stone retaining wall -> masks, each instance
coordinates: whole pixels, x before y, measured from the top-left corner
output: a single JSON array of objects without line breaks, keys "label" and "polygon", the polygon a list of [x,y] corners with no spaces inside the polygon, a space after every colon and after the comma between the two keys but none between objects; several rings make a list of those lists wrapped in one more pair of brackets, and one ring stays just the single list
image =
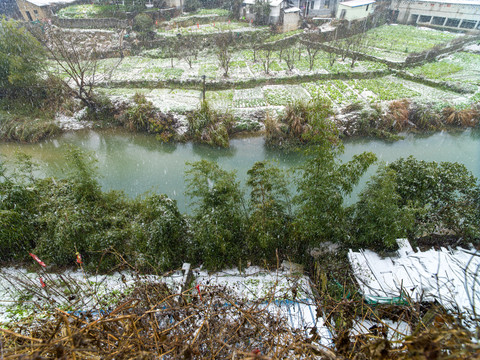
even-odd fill
[{"label": "stone retaining wall", "polygon": [[[245,80],[234,80],[206,81],[206,89],[210,91],[233,89],[244,89],[268,85],[273,85],[296,84],[321,80],[327,81],[332,80],[361,79],[367,79],[390,75],[391,71],[387,70],[374,71],[361,73],[313,74],[298,75],[294,76],[277,78],[257,78]],[[151,89],[160,88],[176,88],[201,90],[203,87],[203,81],[199,75],[198,79],[180,80],[148,81],[144,80],[136,81],[113,81],[106,83],[96,85],[100,87],[121,88],[147,88]]]},{"label": "stone retaining wall", "polygon": [[129,24],[128,20],[124,19],[106,18],[97,18],[88,19],[90,18],[82,19],[69,19],[59,18],[57,15],[52,18],[52,23],[58,27],[67,28],[90,29],[103,29],[122,28],[126,28]]}]

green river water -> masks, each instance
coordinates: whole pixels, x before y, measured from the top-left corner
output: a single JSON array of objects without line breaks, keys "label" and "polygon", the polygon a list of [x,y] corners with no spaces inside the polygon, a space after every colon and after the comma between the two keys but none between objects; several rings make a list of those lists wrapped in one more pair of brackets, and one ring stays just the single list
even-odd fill
[{"label": "green river water", "polygon": [[[263,137],[254,137],[231,140],[231,147],[227,149],[219,149],[190,143],[182,144],[162,144],[152,136],[128,133],[119,129],[104,131],[86,130],[66,133],[57,138],[34,144],[0,143],[0,152],[3,160],[11,158],[18,150],[31,155],[41,164],[40,176],[61,176],[64,165],[64,154],[67,144],[72,144],[95,153],[98,160],[99,181],[104,190],[122,190],[133,198],[148,191],[163,193],[177,200],[180,210],[186,211],[184,172],[188,161],[196,161],[201,159],[216,160],[224,169],[237,171],[238,178],[244,183],[247,171],[257,161],[266,159],[277,160],[281,167],[288,168],[298,165],[302,162],[302,155],[265,149]],[[390,162],[398,158],[412,155],[418,159],[430,161],[456,161],[464,164],[473,172],[476,177],[480,178],[480,129],[451,133],[442,132],[431,135],[407,135],[403,141],[391,142],[368,139],[347,140],[342,160],[348,160],[355,154],[365,151],[373,151],[381,161]],[[352,196],[347,202],[351,203],[370,176],[374,173],[376,167],[372,167],[364,177]]]}]

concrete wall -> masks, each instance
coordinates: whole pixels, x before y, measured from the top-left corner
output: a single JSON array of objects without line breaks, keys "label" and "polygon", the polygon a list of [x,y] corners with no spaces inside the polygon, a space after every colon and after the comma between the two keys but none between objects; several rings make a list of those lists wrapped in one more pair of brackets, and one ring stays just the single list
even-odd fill
[{"label": "concrete wall", "polygon": [[480,30],[480,4],[449,4],[447,1],[443,2],[407,1],[393,0],[390,8],[392,12],[392,20],[403,24],[424,25],[445,29],[475,30]]},{"label": "concrete wall", "polygon": [[17,4],[20,11],[25,21],[33,21],[42,20],[50,18],[52,14],[48,7],[49,6],[44,6],[40,7],[33,4],[27,1],[23,0],[17,0]]},{"label": "concrete wall", "polygon": [[165,0],[165,7],[169,8],[170,7],[180,8],[183,7],[184,1],[185,0]]},{"label": "concrete wall", "polygon": [[[342,19],[350,21],[354,20],[363,19],[367,17],[368,15],[373,14],[375,4],[371,4],[353,7],[346,6],[339,3],[337,9],[336,16],[338,19]],[[345,11],[345,15],[342,17],[343,10]]]},{"label": "concrete wall", "polygon": [[274,6],[270,6],[270,10],[269,21],[271,24],[276,24],[278,23],[280,19],[280,15],[281,5],[273,7]]},{"label": "concrete wall", "polygon": [[282,28],[282,32],[286,32],[298,29],[298,27],[300,19],[299,12],[293,12],[289,13],[284,13],[283,23]]}]

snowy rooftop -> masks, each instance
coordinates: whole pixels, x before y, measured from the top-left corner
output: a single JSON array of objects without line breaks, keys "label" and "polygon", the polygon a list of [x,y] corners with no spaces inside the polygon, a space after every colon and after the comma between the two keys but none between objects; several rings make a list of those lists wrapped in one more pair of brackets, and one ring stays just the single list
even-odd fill
[{"label": "snowy rooftop", "polygon": [[341,2],[340,5],[342,5],[350,7],[355,7],[362,6],[374,3],[377,2],[374,0],[350,0],[352,1]]},{"label": "snowy rooftop", "polygon": [[436,250],[432,249],[423,252],[418,249],[414,251],[407,239],[398,239],[399,248],[396,256],[383,258],[371,251],[367,250],[356,252],[350,251],[348,256],[356,278],[366,299],[375,301],[383,297],[391,298],[400,296],[401,292],[414,301],[427,300],[436,300],[447,308],[452,309],[458,308],[462,312],[471,313],[472,307],[480,302],[480,292],[476,290],[480,285],[478,270],[480,266],[480,253],[475,250],[469,250],[461,248]]},{"label": "snowy rooftop", "polygon": [[476,6],[480,5],[480,0],[417,0],[420,2],[436,3],[445,4],[449,4],[468,5],[476,5]]},{"label": "snowy rooftop", "polygon": [[67,4],[75,2],[77,0],[25,0],[28,2],[40,7],[43,6],[45,6],[57,4]]},{"label": "snowy rooftop", "polygon": [[[275,7],[280,5],[284,0],[269,0],[269,2],[270,6]],[[244,0],[243,3],[246,4],[251,5],[255,4],[255,0]]]},{"label": "snowy rooftop", "polygon": [[297,7],[290,7],[292,8],[285,9],[284,12],[287,13],[291,13],[298,12],[301,10]]}]

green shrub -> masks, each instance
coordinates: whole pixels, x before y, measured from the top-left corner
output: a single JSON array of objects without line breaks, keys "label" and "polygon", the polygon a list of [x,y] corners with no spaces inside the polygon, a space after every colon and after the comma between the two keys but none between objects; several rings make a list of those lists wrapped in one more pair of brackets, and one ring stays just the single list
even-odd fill
[{"label": "green shrub", "polygon": [[380,168],[376,176],[371,179],[367,186],[360,195],[360,200],[355,206],[355,218],[352,231],[353,235],[352,245],[358,248],[367,248],[379,251],[394,250],[397,248],[396,238],[405,238],[413,228],[414,223],[413,210],[408,207],[402,207],[400,203],[401,198],[396,189],[396,175],[394,171]]},{"label": "green shrub", "polygon": [[193,238],[195,250],[194,258],[196,263],[203,263],[207,269],[219,269],[236,264],[241,260],[246,251],[245,231],[246,215],[242,206],[243,195],[234,172],[228,172],[222,169],[214,162],[203,160],[193,163],[187,163],[190,167],[186,172],[187,189],[186,194],[192,201],[193,209],[193,220],[192,229],[194,229]]},{"label": "green shrub", "polygon": [[0,210],[0,261],[24,260],[32,246],[32,233],[34,230],[27,218],[18,211],[10,210]]},{"label": "green shrub", "polygon": [[187,119],[189,126],[187,136],[194,141],[211,145],[223,147],[229,147],[229,136],[232,130],[234,119],[230,113],[222,114],[212,109],[207,101],[202,101],[200,108],[187,114]]},{"label": "green shrub", "polygon": [[0,111],[0,136],[1,140],[26,142],[31,143],[37,142],[43,139],[59,134],[61,130],[58,124],[50,119],[36,118],[26,117],[7,113],[9,112]]},{"label": "green shrub", "polygon": [[295,256],[289,243],[291,236],[291,222],[292,224],[290,197],[286,175],[281,169],[265,161],[260,162],[256,162],[253,166],[247,173],[248,177],[247,184],[251,189],[250,198],[250,214],[248,224],[248,233],[247,242],[249,253],[249,258],[257,260],[258,262],[267,261],[271,263],[275,263],[277,253],[284,258]]},{"label": "green shrub", "polygon": [[184,11],[189,12],[193,12],[197,10],[201,5],[200,1],[198,0],[185,0],[184,5]]},{"label": "green shrub", "polygon": [[150,127],[150,123],[155,117],[155,109],[153,105],[150,101],[147,101],[146,97],[142,94],[136,93],[133,98],[134,104],[127,109],[122,120],[124,126],[131,131],[142,131],[147,132]]},{"label": "green shrub", "polygon": [[175,201],[163,195],[151,195],[136,202],[137,213],[135,221],[138,225],[138,240],[137,251],[142,254],[144,263],[139,265],[144,268],[165,271],[181,267],[182,263],[189,260],[188,255],[193,250],[188,247],[188,228],[187,223],[182,215],[179,211]]},{"label": "green shrub", "polygon": [[28,91],[31,87],[35,87],[40,80],[45,58],[46,51],[36,39],[23,27],[19,23],[12,19],[8,20],[4,17],[0,17],[0,96],[13,92],[17,94]]},{"label": "green shrub", "polygon": [[139,13],[141,14],[136,15],[133,22],[133,29],[138,32],[142,34],[146,34],[148,32],[153,30],[153,26],[154,24],[153,19],[148,15],[143,13]]},{"label": "green shrub", "polygon": [[148,132],[156,135],[158,139],[166,143],[176,136],[175,127],[175,120],[171,114],[164,114],[157,111],[152,103],[142,94],[136,93],[133,98],[134,104],[129,106],[118,118],[124,127],[131,131],[135,131]]},{"label": "green shrub", "polygon": [[332,109],[332,104],[328,99],[317,97],[307,102],[297,101],[288,105],[285,109],[284,114],[280,116],[278,120],[267,118],[265,125],[266,129],[265,139],[268,146],[277,146],[284,147],[300,145],[310,143],[310,144],[326,142],[334,143],[338,141],[338,134],[333,121],[327,118],[333,114]]}]

